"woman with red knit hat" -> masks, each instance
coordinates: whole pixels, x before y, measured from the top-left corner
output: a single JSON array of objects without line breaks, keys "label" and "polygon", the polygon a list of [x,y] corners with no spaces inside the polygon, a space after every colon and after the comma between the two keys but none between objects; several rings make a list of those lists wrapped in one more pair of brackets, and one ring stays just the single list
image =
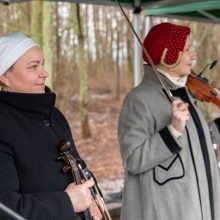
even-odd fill
[{"label": "woman with red knit hat", "polygon": [[166,86],[176,98],[171,103],[144,53],[143,58],[146,63],[144,66],[144,77],[141,83],[128,94],[124,101],[119,120],[118,132],[122,158],[125,171],[125,182],[121,215],[122,220],[220,220],[220,179],[214,149],[213,149],[208,126],[204,118],[201,113],[195,105],[195,100],[190,94],[185,86],[187,80],[187,76],[191,73],[192,64],[196,59],[196,53],[192,51],[189,35],[191,30],[188,27],[169,23],[162,23],[153,27],[149,32],[144,41],[144,46],[151,58],[163,80]]}]

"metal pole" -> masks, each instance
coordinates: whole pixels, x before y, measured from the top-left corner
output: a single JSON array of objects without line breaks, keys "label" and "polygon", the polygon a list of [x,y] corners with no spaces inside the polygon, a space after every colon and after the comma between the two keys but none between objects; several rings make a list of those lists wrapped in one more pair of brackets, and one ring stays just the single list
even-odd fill
[{"label": "metal pole", "polygon": [[[134,37],[134,86],[137,86],[141,81],[141,52],[141,48],[138,41],[136,37]],[[140,35],[140,13],[134,13],[134,28],[139,37]]]},{"label": "metal pole", "polygon": [[145,23],[145,37],[147,35],[150,30],[152,25],[151,22],[151,17],[150,16],[146,16]]}]

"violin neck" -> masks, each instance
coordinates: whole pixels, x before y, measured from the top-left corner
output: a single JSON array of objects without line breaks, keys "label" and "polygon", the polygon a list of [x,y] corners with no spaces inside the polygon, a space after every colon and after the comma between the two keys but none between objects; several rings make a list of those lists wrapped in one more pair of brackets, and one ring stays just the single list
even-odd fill
[{"label": "violin neck", "polygon": [[80,214],[80,219],[83,220],[93,220],[93,217],[92,217],[90,212],[88,208],[87,210],[86,210],[81,213]]}]

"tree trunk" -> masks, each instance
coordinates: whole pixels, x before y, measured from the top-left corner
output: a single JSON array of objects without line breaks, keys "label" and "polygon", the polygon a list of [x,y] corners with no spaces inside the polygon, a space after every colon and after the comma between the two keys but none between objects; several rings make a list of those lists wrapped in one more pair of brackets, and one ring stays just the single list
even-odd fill
[{"label": "tree trunk", "polygon": [[51,28],[52,24],[51,20],[52,14],[52,2],[43,1],[45,2],[43,2],[42,25],[42,41],[43,45],[42,47],[45,58],[45,68],[47,71],[49,75],[46,81],[47,86],[49,86],[52,90],[53,86],[53,84],[52,77],[53,79],[52,72],[53,58],[52,47],[52,30]]},{"label": "tree trunk", "polygon": [[[126,40],[127,48],[127,58],[128,74],[128,78],[129,90],[131,90],[133,88],[134,84],[134,69],[133,56],[132,56],[134,48],[133,47],[133,40],[134,42],[133,32],[131,32],[130,28],[127,24],[126,28],[127,30]],[[132,19],[130,15],[130,20]]]},{"label": "tree trunk", "polygon": [[42,47],[42,14],[42,2],[40,1],[35,1],[31,2],[31,25],[30,23],[31,28],[30,33],[31,31],[31,37]]},{"label": "tree trunk", "polygon": [[29,34],[30,20],[30,12],[28,11],[31,11],[27,9],[27,4],[22,3],[17,5],[18,9],[19,19],[18,25],[19,31],[20,31],[25,34]]},{"label": "tree trunk", "polygon": [[[120,46],[120,30],[119,26],[121,25],[118,25],[116,29],[116,46],[117,44],[116,53],[116,76],[117,74],[116,81],[116,100],[120,100],[120,69],[119,62],[120,56],[119,58]],[[119,23],[119,19],[117,19],[118,24]]]},{"label": "tree trunk", "polygon": [[91,137],[90,127],[89,125],[88,108],[87,110],[88,104],[88,77],[86,67],[86,63],[84,47],[84,39],[82,27],[81,22],[80,12],[80,8],[79,4],[76,4],[75,11],[76,12],[72,14],[77,16],[76,17],[75,21],[78,23],[75,26],[76,34],[77,32],[78,42],[77,48],[78,54],[77,59],[79,68],[80,78],[80,89],[79,93],[80,93],[79,101],[80,113],[82,129],[82,134],[83,138],[87,138]]}]

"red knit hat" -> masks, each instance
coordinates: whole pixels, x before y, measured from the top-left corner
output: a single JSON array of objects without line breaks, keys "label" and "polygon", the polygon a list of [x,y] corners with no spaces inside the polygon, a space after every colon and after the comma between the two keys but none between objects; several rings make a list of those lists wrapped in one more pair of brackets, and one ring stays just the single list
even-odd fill
[{"label": "red knit hat", "polygon": [[[144,41],[144,46],[151,58],[155,65],[156,64],[162,64],[168,67],[169,68],[173,68],[178,65],[181,59],[183,50],[184,48],[187,37],[190,33],[190,28],[186,26],[177,25],[169,23],[161,23],[151,28]],[[145,62],[149,63],[149,62],[146,56],[143,51],[143,58]]]}]

